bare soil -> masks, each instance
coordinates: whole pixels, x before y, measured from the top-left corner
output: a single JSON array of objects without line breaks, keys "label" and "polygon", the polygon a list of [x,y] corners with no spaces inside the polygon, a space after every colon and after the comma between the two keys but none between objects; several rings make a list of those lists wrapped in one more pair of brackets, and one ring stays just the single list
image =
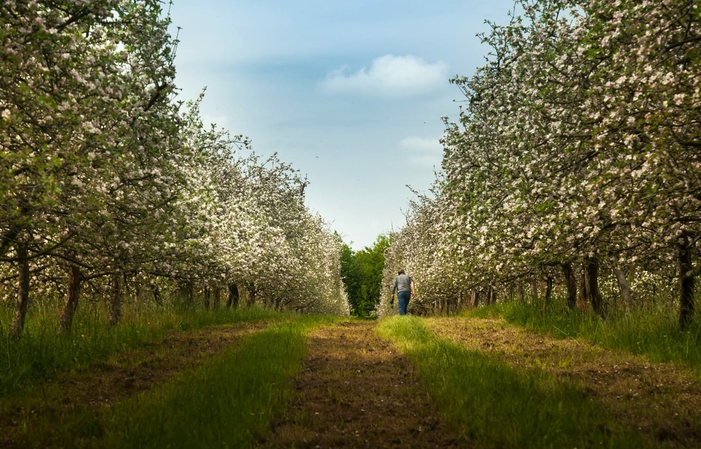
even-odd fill
[{"label": "bare soil", "polygon": [[645,358],[603,348],[573,339],[559,340],[510,325],[501,320],[472,319],[468,318],[430,318],[425,322],[439,335],[457,342],[472,350],[476,350],[491,354],[519,367],[544,370],[553,373],[560,381],[577,383],[609,409],[615,419],[642,433],[653,441],[670,447],[701,448],[701,383],[695,379],[691,372],[685,372],[668,363],[651,363]]},{"label": "bare soil", "polygon": [[284,414],[273,423],[273,431],[268,440],[260,443],[261,448],[443,448],[466,447],[466,441],[452,429],[442,424],[427,394],[417,379],[413,368],[407,359],[374,332],[374,322],[347,322],[325,326],[316,330],[311,336],[310,350],[303,369],[293,382],[296,392]]}]

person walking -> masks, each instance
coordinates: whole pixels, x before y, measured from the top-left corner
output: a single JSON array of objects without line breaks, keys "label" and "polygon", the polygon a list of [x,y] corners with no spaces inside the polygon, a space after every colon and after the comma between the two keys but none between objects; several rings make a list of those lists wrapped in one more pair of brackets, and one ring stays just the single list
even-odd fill
[{"label": "person walking", "polygon": [[415,286],[412,277],[406,275],[405,270],[402,269],[398,271],[398,276],[395,278],[392,289],[392,294],[391,303],[394,303],[394,295],[397,291],[399,315],[406,315],[409,302],[411,298],[415,296]]}]

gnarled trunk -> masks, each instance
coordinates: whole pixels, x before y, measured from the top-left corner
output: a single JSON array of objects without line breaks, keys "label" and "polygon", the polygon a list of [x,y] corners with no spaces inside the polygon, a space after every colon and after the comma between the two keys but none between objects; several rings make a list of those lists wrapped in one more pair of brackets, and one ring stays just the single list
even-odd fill
[{"label": "gnarled trunk", "polygon": [[213,288],[214,292],[213,293],[213,305],[214,309],[218,309],[220,307],[221,301],[221,292],[219,286],[215,284]]},{"label": "gnarled trunk", "polygon": [[587,303],[589,296],[589,288],[587,275],[586,264],[582,268],[580,282],[581,280],[580,289],[580,293],[578,301],[577,306],[580,310],[587,310]]},{"label": "gnarled trunk", "polygon": [[59,319],[58,334],[64,334],[71,331],[73,319],[78,307],[83,277],[79,267],[76,265],[72,265],[69,274],[69,280],[68,295]]},{"label": "gnarled trunk", "polygon": [[239,302],[239,294],[237,285],[233,283],[228,285],[228,298],[226,306],[228,308],[235,307],[233,308],[238,308]]},{"label": "gnarled trunk", "polygon": [[152,284],[151,288],[153,296],[154,302],[159,306],[163,306],[163,302],[162,301],[159,287],[155,284]]},{"label": "gnarled trunk", "polygon": [[618,284],[621,295],[624,305],[627,310],[631,310],[633,305],[631,289],[624,273],[619,266],[614,263],[612,266],[612,269],[617,279]]},{"label": "gnarled trunk", "polygon": [[564,275],[567,292],[567,305],[570,309],[574,309],[576,307],[577,299],[577,282],[572,265],[570,263],[562,264],[563,275]]},{"label": "gnarled trunk", "polygon": [[19,274],[17,303],[13,319],[10,330],[10,336],[14,338],[20,338],[23,332],[25,323],[27,309],[29,304],[30,271],[27,247],[21,244],[17,249]]},{"label": "gnarled trunk", "polygon": [[592,307],[595,313],[601,317],[605,317],[605,313],[603,309],[603,303],[598,284],[599,261],[598,257],[592,257],[587,259],[587,273],[589,292]]},{"label": "gnarled trunk", "polygon": [[246,306],[249,307],[253,306],[255,303],[257,291],[254,284],[252,284],[254,283],[248,284],[247,288],[248,294],[247,302]]},{"label": "gnarled trunk", "polygon": [[533,274],[535,275],[531,278],[531,301],[536,301],[538,298],[538,282],[537,275]]},{"label": "gnarled trunk", "polygon": [[111,291],[110,304],[109,321],[110,325],[115,326],[119,323],[121,316],[122,293],[121,288],[120,278],[119,274],[116,273],[111,276]]},{"label": "gnarled trunk", "polygon": [[680,277],[680,302],[679,325],[680,329],[684,330],[691,321],[694,311],[694,296],[695,280],[694,275],[689,273],[693,270],[692,255],[692,249],[687,235],[683,235],[678,244],[678,257]]},{"label": "gnarled trunk", "polygon": [[553,279],[551,275],[547,275],[546,282],[546,284],[545,305],[549,305],[551,301],[553,289]]},{"label": "gnarled trunk", "polygon": [[193,301],[193,290],[191,282],[183,283],[179,286],[178,295],[180,299],[183,303],[188,305],[192,305]]},{"label": "gnarled trunk", "polygon": [[209,287],[205,285],[204,290],[204,306],[206,310],[209,310],[210,308],[210,300],[211,292]]}]

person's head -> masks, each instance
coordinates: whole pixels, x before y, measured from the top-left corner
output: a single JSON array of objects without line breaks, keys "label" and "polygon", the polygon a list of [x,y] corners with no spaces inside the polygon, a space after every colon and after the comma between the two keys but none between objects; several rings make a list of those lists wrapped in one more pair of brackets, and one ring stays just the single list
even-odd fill
[{"label": "person's head", "polygon": [[400,269],[398,272],[399,275],[401,275],[405,274],[405,270],[404,269]]}]

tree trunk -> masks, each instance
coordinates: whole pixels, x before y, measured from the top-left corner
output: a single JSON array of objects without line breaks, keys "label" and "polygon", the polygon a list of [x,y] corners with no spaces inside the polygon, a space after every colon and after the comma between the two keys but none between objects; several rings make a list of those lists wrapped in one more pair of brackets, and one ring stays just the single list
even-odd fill
[{"label": "tree trunk", "polygon": [[546,282],[545,306],[549,305],[552,297],[553,285],[553,279],[551,275],[547,275]]},{"label": "tree trunk", "polygon": [[208,286],[205,286],[204,289],[204,304],[205,310],[209,310],[210,308],[210,298],[211,292]]},{"label": "tree trunk", "polygon": [[614,263],[612,266],[613,271],[617,279],[618,284],[621,295],[624,305],[627,310],[631,310],[633,305],[632,294],[627,280],[625,275],[618,265]]},{"label": "tree trunk", "polygon": [[232,308],[230,307],[238,308],[239,302],[239,294],[237,284],[232,283],[228,285],[228,298],[226,306],[228,308]]},{"label": "tree trunk", "polygon": [[580,310],[587,310],[587,302],[589,298],[589,285],[588,287],[586,264],[582,268],[581,276],[580,293],[578,303],[577,305]]},{"label": "tree trunk", "polygon": [[180,299],[183,303],[188,305],[192,305],[193,301],[193,290],[191,281],[186,283],[182,283],[179,288],[178,294]]},{"label": "tree trunk", "polygon": [[163,302],[162,301],[159,287],[155,284],[152,284],[151,288],[153,296],[154,302],[159,306],[163,306]]},{"label": "tree trunk", "polygon": [[64,307],[60,316],[59,322],[58,333],[62,335],[71,331],[73,319],[78,307],[81,290],[81,285],[83,278],[80,268],[76,265],[72,265],[69,276],[69,282],[68,295]]},{"label": "tree trunk", "polygon": [[518,289],[518,294],[519,302],[522,303],[525,301],[525,293],[523,285],[523,283],[520,279],[518,282],[518,286],[517,291]]},{"label": "tree trunk", "polygon": [[587,259],[587,272],[589,292],[592,307],[595,313],[603,318],[605,315],[603,308],[603,303],[598,284],[599,261],[597,256]]},{"label": "tree trunk", "polygon": [[479,304],[480,296],[480,292],[479,290],[475,290],[473,293],[473,295],[471,307],[473,308],[477,308]]},{"label": "tree trunk", "polygon": [[122,294],[121,288],[120,277],[118,273],[114,273],[111,277],[111,296],[110,301],[109,322],[111,326],[116,326],[119,322],[121,316]]},{"label": "tree trunk", "polygon": [[247,287],[248,294],[247,303],[247,307],[251,307],[255,304],[256,296],[256,292],[255,285],[250,283]]},{"label": "tree trunk", "polygon": [[576,307],[577,299],[577,282],[572,265],[570,263],[562,264],[562,268],[567,290],[567,304],[570,309],[574,309]]},{"label": "tree trunk", "polygon": [[221,293],[220,289],[218,285],[216,285],[212,288],[214,289],[213,296],[213,306],[215,310],[220,308],[221,300]]},{"label": "tree trunk", "polygon": [[538,298],[538,282],[537,275],[534,275],[531,279],[531,301],[536,301]]},{"label": "tree trunk", "polygon": [[680,303],[679,326],[682,331],[691,323],[694,311],[694,296],[695,279],[693,275],[688,275],[689,272],[693,270],[692,255],[692,249],[687,235],[683,235],[678,244],[678,255],[680,276]]},{"label": "tree trunk", "polygon": [[17,249],[19,263],[19,273],[18,292],[16,309],[10,329],[10,336],[17,339],[21,338],[24,328],[27,310],[29,303],[30,271],[27,247],[21,244]]}]

